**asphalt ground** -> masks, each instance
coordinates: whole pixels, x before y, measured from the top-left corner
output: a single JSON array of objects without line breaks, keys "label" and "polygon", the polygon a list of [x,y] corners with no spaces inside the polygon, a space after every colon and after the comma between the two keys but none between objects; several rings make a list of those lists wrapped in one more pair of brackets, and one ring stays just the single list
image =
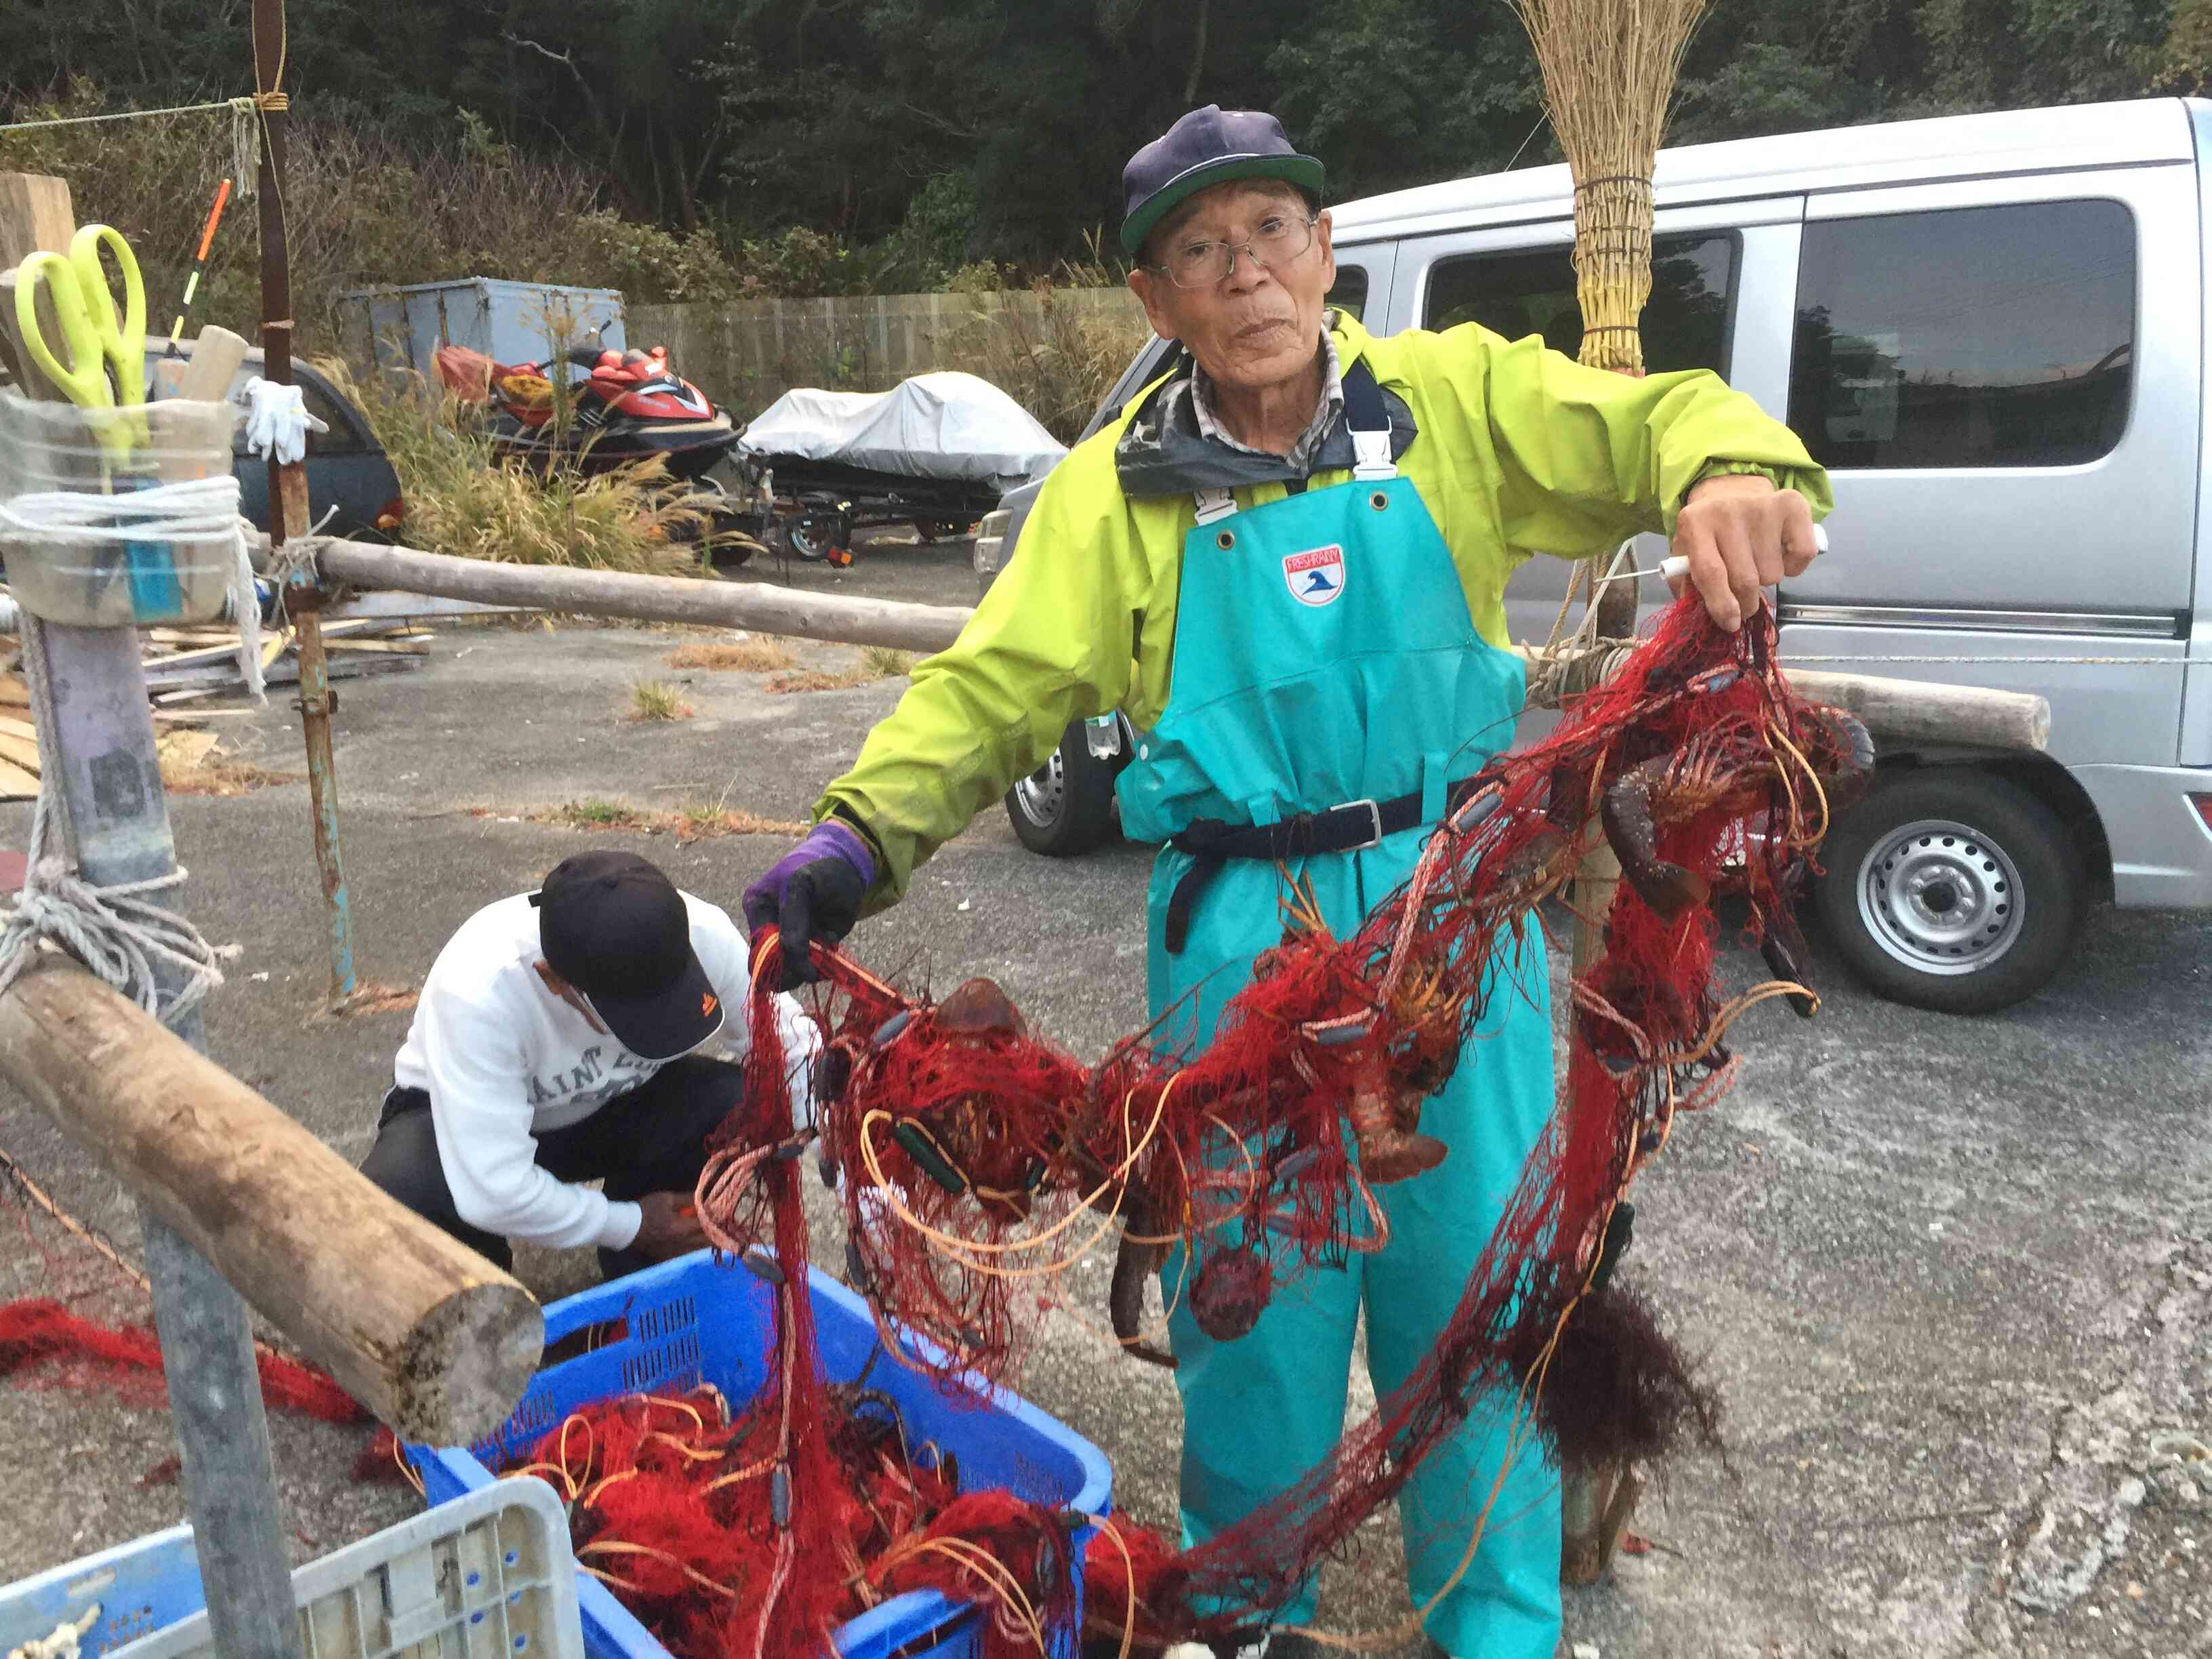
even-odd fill
[{"label": "asphalt ground", "polygon": [[[1567,1594],[1568,1636],[1606,1656],[2179,1656],[2212,1653],[2212,1464],[2191,1480],[2152,1455],[2161,1431],[2212,1439],[2212,1152],[2207,1152],[2212,919],[2102,912],[2055,985],[2003,1015],[1968,1020],[1898,1008],[1856,988],[1816,937],[1824,1012],[1808,1025],[1770,1003],[1738,1028],[1742,1079],[1734,1095],[1679,1130],[1640,1184],[1632,1271],[1725,1397],[1728,1462],[1686,1461],[1638,1512],[1650,1553],[1620,1559],[1608,1583]],[[576,831],[528,815],[586,799],[659,810],[705,801],[795,819],[895,701],[902,681],[771,696],[762,675],[668,669],[672,630],[445,626],[422,672],[343,683],[335,731],[344,851],[362,978],[411,988],[459,921],[586,844],[630,845],[661,860],[683,885],[728,907],[783,842]],[[191,915],[245,950],[208,1012],[213,1054],[350,1158],[364,1152],[406,1015],[319,1018],[328,962],[303,785],[171,804]],[[920,872],[909,900],[855,937],[863,960],[949,985],[979,973],[1000,980],[1038,1026],[1087,1058],[1142,1022],[1142,848],[1059,862],[1029,855],[993,811]],[[0,1381],[0,1441],[15,1495],[0,1525],[0,1583],[170,1523],[184,1511],[158,1389],[118,1395],[64,1367]],[[1020,1388],[1110,1454],[1119,1504],[1143,1522],[1170,1522],[1181,1419],[1170,1382],[1056,1317]],[[302,1562],[412,1512],[413,1494],[350,1479],[365,1434],[278,1416],[271,1423],[289,1541]],[[131,1200],[32,1106],[0,1091],[0,1145],[70,1209],[137,1253]],[[949,604],[972,598],[965,544],[866,548],[850,572],[799,567],[794,583]],[[1405,1616],[1388,1517],[1325,1579],[1324,1628],[1381,1631]],[[0,1263],[0,1297],[91,1291],[101,1282],[88,1255],[29,1223]],[[255,717],[219,722],[243,751],[273,769],[300,770],[295,716],[278,702]],[[592,1281],[590,1254],[523,1251],[519,1274],[549,1301]],[[634,680],[678,679],[696,717],[654,726],[625,719]],[[0,807],[0,845],[24,845],[29,809]],[[81,1304],[111,1319],[143,1312],[130,1291]],[[807,666],[849,666],[848,647],[803,646]],[[1084,1286],[1103,1305],[1105,1265]]]}]

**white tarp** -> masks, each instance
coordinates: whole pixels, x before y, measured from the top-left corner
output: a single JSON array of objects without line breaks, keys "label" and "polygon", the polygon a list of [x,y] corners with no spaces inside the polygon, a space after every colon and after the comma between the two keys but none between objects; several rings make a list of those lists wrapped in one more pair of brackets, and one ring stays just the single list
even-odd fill
[{"label": "white tarp", "polygon": [[1005,489],[1043,475],[1066,450],[1013,398],[987,381],[965,373],[942,371],[912,377],[885,393],[848,393],[801,388],[786,393],[744,429],[743,443],[754,453],[828,462],[912,477],[990,482]]}]

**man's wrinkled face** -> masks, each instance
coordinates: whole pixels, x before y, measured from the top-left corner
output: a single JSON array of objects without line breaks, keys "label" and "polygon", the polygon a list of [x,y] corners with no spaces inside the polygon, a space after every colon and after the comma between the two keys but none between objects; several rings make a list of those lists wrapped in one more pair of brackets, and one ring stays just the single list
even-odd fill
[{"label": "man's wrinkled face", "polygon": [[[1294,230],[1310,216],[1304,199],[1288,184],[1266,180],[1234,180],[1212,187],[1190,199],[1154,231],[1128,283],[1143,303],[1155,332],[1186,345],[1216,386],[1251,392],[1294,381],[1310,369],[1317,351],[1325,296],[1336,275],[1328,213],[1321,213],[1310,246],[1294,258],[1276,258],[1272,266],[1260,264],[1243,246]],[[1237,246],[1235,267],[1219,281],[1198,287],[1177,287],[1164,267],[1193,258],[1203,244],[1224,242]]]}]

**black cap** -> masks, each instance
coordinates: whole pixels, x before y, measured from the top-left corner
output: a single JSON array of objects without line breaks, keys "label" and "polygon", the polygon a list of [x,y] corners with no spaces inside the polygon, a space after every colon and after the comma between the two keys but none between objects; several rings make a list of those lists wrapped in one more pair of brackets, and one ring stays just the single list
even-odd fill
[{"label": "black cap", "polygon": [[1283,179],[1318,201],[1323,192],[1324,168],[1319,159],[1296,151],[1276,118],[1261,111],[1226,111],[1211,105],[1183,115],[1162,136],[1135,153],[1124,168],[1125,214],[1120,238],[1126,252],[1134,257],[1162,216],[1195,192],[1229,180],[1249,178]]},{"label": "black cap", "polygon": [[721,1003],[691,945],[689,910],[682,896],[660,868],[633,853],[605,849],[567,858],[550,872],[530,902],[538,908],[541,948],[547,965],[581,994],[613,1036],[640,1058],[665,1061],[689,1053],[716,1035],[725,1023]]}]

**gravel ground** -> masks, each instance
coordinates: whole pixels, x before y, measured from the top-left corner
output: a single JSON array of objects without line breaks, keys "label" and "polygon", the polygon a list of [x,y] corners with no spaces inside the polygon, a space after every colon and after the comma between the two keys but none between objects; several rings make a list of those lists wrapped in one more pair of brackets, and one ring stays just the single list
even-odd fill
[{"label": "gravel ground", "polygon": [[[1853,987],[1817,939],[1826,1008],[1810,1026],[1767,1009],[1742,1030],[1743,1079],[1735,1095],[1683,1128],[1640,1186],[1635,1271],[1725,1395],[1729,1462],[1685,1463],[1638,1516],[1654,1547],[1566,1601],[1571,1640],[1604,1656],[2212,1655],[2212,1463],[2181,1464],[2177,1434],[2212,1441],[2212,1153],[2207,1153],[2212,920],[2097,915],[2058,982],[2004,1015],[1965,1021],[1894,1007]],[[343,684],[336,732],[345,852],[363,978],[412,987],[457,922],[590,842],[634,846],[662,860],[683,884],[729,907],[781,842],[578,832],[530,816],[586,798],[656,810],[709,801],[794,819],[896,699],[899,680],[778,696],[758,674],[669,670],[663,658],[687,636],[646,629],[444,628],[424,672]],[[316,1018],[327,971],[304,787],[289,783],[232,799],[179,799],[172,806],[191,915],[246,951],[209,1011],[214,1054],[350,1158],[364,1151],[405,1015]],[[1041,1028],[1088,1056],[1142,1021],[1142,848],[1060,863],[1028,855],[992,812],[926,867],[904,907],[867,925],[855,944],[872,963],[1000,978]],[[183,1498],[160,1468],[173,1449],[157,1393],[86,1392],[51,1370],[0,1383],[0,1439],[20,1495],[0,1533],[0,1583],[171,1522]],[[1054,1324],[1021,1387],[1113,1456],[1119,1503],[1146,1522],[1169,1522],[1180,1425],[1172,1386],[1066,1322]],[[361,1431],[273,1419],[288,1535],[303,1561],[407,1514],[412,1496],[349,1479]],[[0,1091],[0,1145],[69,1206],[136,1251],[132,1206],[89,1157],[12,1093]],[[964,548],[879,544],[844,574],[803,566],[794,582],[944,604],[971,598]],[[1323,1623],[1340,1631],[1387,1628],[1405,1613],[1389,1519],[1327,1580]],[[27,1244],[0,1261],[0,1299],[92,1284],[78,1254],[51,1262]],[[289,709],[222,725],[265,765],[299,769]],[[546,1300],[591,1282],[589,1253],[523,1252],[520,1276]],[[696,717],[653,726],[625,720],[630,684],[644,677],[678,679]],[[858,660],[848,647],[805,646],[802,664],[836,672]],[[29,809],[0,807],[0,844],[23,845]],[[92,1304],[113,1317],[133,1311],[117,1294]]]}]

